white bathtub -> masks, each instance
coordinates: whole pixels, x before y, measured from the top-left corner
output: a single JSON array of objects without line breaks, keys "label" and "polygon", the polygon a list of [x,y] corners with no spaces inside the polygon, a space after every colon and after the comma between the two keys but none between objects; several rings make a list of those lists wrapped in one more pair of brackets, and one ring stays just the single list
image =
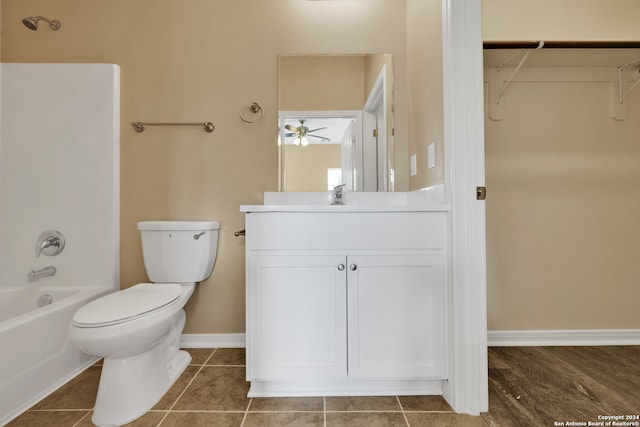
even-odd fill
[{"label": "white bathtub", "polygon": [[[96,287],[49,287],[38,285],[27,285],[19,287],[0,288],[0,425],[3,425],[94,363],[96,359],[85,354],[69,342],[67,333],[69,324],[74,313],[82,306],[92,300],[113,290],[112,288]],[[51,295],[52,304],[38,307],[38,298],[46,294]]]}]

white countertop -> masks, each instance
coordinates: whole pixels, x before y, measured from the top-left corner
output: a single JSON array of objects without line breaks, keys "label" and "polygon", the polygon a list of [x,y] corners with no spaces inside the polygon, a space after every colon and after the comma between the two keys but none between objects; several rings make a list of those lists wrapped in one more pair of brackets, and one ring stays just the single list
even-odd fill
[{"label": "white countertop", "polygon": [[343,197],[344,205],[331,205],[331,192],[264,192],[264,205],[241,205],[240,210],[245,213],[256,212],[314,212],[318,213],[357,212],[435,212],[450,211],[452,207],[444,202],[444,193],[442,187],[438,186],[426,191],[398,192],[344,192]]},{"label": "white countertop", "polygon": [[289,204],[287,205],[240,205],[240,211],[245,213],[274,212],[303,212],[326,213],[343,213],[366,212],[435,212],[450,211],[450,205],[444,204],[402,204],[396,205],[386,204],[374,205],[359,205],[355,204],[351,205],[317,205]]}]

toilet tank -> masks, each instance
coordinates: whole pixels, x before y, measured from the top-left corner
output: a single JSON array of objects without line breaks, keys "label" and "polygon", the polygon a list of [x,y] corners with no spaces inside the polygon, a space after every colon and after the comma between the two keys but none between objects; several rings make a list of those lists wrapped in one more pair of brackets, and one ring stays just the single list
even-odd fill
[{"label": "toilet tank", "polygon": [[210,276],[215,262],[217,250],[219,223],[215,221],[144,221],[137,224],[141,235],[142,247],[145,268],[150,281],[157,283],[190,283],[201,282]]}]

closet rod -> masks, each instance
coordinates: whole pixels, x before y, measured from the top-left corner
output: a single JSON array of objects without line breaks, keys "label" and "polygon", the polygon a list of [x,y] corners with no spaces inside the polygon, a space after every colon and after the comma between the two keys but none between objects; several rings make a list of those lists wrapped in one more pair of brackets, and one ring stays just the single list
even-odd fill
[{"label": "closet rod", "polygon": [[[640,41],[544,41],[544,49],[550,48],[589,49],[620,48],[640,48]],[[486,41],[482,43],[484,49],[535,49],[540,45],[540,41]]]}]

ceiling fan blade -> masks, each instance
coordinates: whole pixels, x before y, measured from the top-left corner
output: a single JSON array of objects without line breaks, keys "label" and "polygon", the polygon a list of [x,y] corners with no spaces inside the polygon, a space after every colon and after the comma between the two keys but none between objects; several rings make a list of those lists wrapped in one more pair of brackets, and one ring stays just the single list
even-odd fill
[{"label": "ceiling fan blade", "polygon": [[308,133],[317,131],[318,130],[326,129],[328,127],[324,126],[326,127],[323,127],[311,130],[308,130]]},{"label": "ceiling fan blade", "polygon": [[296,133],[299,133],[300,131],[298,128],[290,125],[285,125],[285,127],[286,129]]},{"label": "ceiling fan blade", "polygon": [[296,136],[299,134],[295,133],[285,133],[284,136],[287,137],[291,137]]},{"label": "ceiling fan blade", "polygon": [[312,137],[321,139],[325,141],[330,141],[330,138],[325,137],[316,135],[307,135],[308,137]]}]

